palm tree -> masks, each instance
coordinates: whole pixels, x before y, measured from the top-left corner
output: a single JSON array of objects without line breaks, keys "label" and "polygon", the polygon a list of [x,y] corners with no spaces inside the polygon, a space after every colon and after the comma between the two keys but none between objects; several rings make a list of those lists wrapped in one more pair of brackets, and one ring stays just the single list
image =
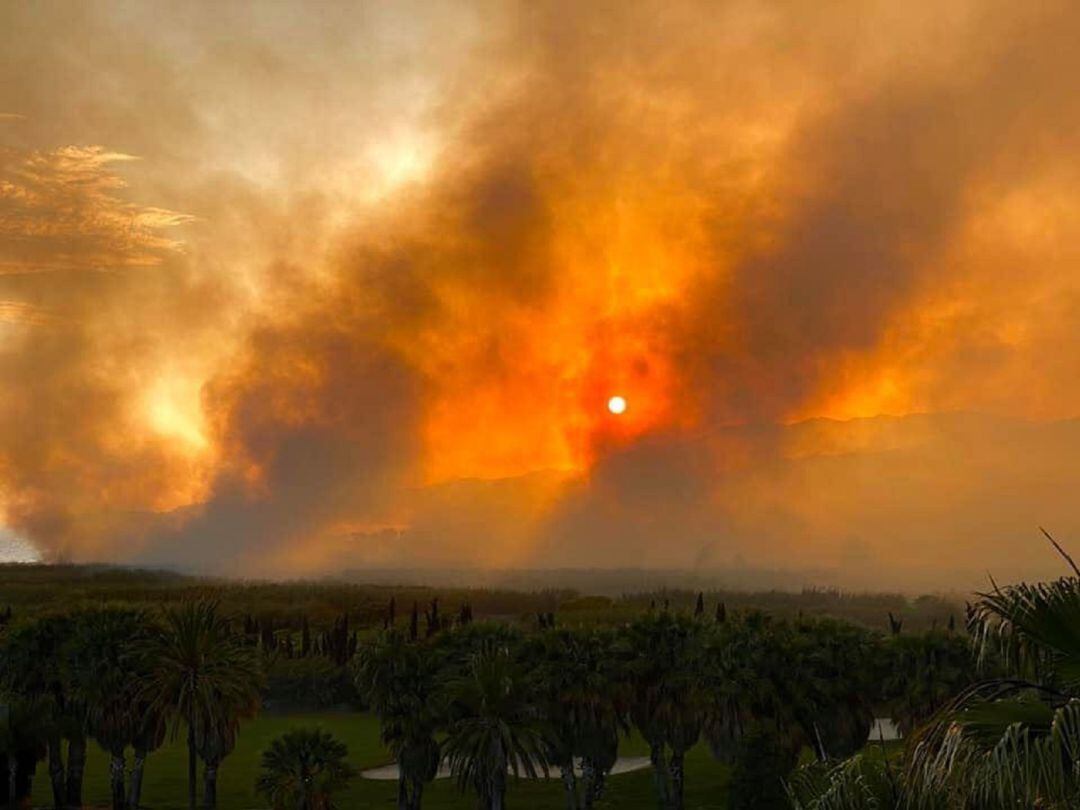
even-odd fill
[{"label": "palm tree", "polygon": [[256,792],[266,798],[274,810],[332,810],[332,794],[343,787],[355,773],[347,763],[347,747],[329,734],[319,729],[300,728],[289,732],[274,740],[262,756],[260,773],[256,782]]},{"label": "palm tree", "polygon": [[[605,777],[617,758],[619,732],[625,729],[616,680],[613,676],[610,656],[611,634],[562,630],[548,630],[535,638],[525,654],[537,677],[538,691],[544,713],[552,732],[548,740],[548,759],[560,767],[569,810],[592,806],[602,793]],[[585,782],[583,795],[579,795],[574,768],[575,760],[580,761]]]},{"label": "palm tree", "polygon": [[[705,637],[701,690],[703,733],[715,757],[735,767],[735,777],[730,784],[732,806],[754,806],[753,802],[783,800],[783,779],[795,765],[800,751],[806,745],[821,749],[823,738],[833,739],[833,729],[818,727],[818,708],[831,704],[829,678],[837,675],[836,654],[820,656],[814,651],[813,634],[755,611],[728,618],[714,625]],[[845,720],[838,728],[847,729],[853,724]]]},{"label": "palm tree", "polygon": [[[152,707],[171,717],[175,734],[181,723],[186,727],[188,756],[188,810],[196,810],[197,761],[200,738],[230,726],[233,720],[254,714],[260,703],[262,673],[256,653],[231,632],[228,621],[219,614],[215,602],[187,602],[178,607],[163,610],[162,628],[151,638],[146,652],[155,665],[143,685],[142,695],[148,699]],[[217,758],[207,762],[214,771],[211,775],[211,787],[216,774]]]},{"label": "palm tree", "polygon": [[542,630],[540,635],[533,640],[525,654],[537,675],[538,693],[542,711],[551,731],[545,742],[547,759],[559,767],[565,790],[568,810],[579,810],[581,803],[576,783],[575,760],[581,753],[581,736],[583,731],[582,676],[592,674],[583,671],[579,648],[573,635],[563,630]]},{"label": "palm tree", "polygon": [[382,739],[397,761],[399,772],[397,801],[399,810],[419,810],[425,785],[437,776],[440,759],[440,748],[435,736],[441,720],[437,704],[440,679],[440,662],[431,645],[420,641],[410,642],[404,633],[391,629],[360,651],[355,669],[357,686],[381,721]]},{"label": "palm tree", "polygon": [[113,810],[124,810],[132,797],[137,808],[137,789],[133,796],[125,791],[126,749],[146,738],[151,727],[156,727],[158,741],[163,735],[162,713],[153,711],[146,700],[140,700],[141,683],[151,669],[146,654],[151,628],[144,614],[135,611],[104,609],[83,613],[76,617],[71,643],[71,663],[74,685],[80,703],[86,711],[87,732],[110,754],[110,781]]},{"label": "palm tree", "polygon": [[702,728],[703,688],[702,676],[704,624],[685,616],[675,615],[666,610],[657,614],[649,613],[639,618],[626,629],[623,641],[624,673],[631,692],[630,718],[648,743],[659,805],[666,810],[683,810],[684,755],[699,739]]},{"label": "palm tree", "polygon": [[217,805],[217,777],[221,762],[235,747],[239,729],[239,716],[241,711],[245,714],[253,713],[253,709],[240,711],[226,707],[223,698],[218,704],[222,709],[215,718],[210,718],[200,722],[196,734],[196,750],[204,765],[204,780],[203,807],[207,810],[213,810]]},{"label": "palm tree", "polygon": [[506,780],[508,769],[517,777],[522,773],[534,779],[541,770],[546,776],[548,768],[546,734],[533,698],[531,684],[507,647],[499,644],[482,644],[467,658],[462,672],[452,679],[446,687],[449,721],[444,750],[451,771],[462,789],[470,787],[477,792],[481,805],[488,810],[503,810],[505,805]]},{"label": "palm tree", "polygon": [[779,686],[805,741],[821,760],[850,756],[863,748],[867,742],[874,717],[874,705],[881,692],[880,685],[884,675],[879,638],[870,632],[849,624],[828,619],[797,621],[786,634],[793,661]]},{"label": "palm tree", "polygon": [[132,740],[133,753],[128,792],[128,807],[132,810],[138,810],[141,803],[141,792],[146,759],[149,754],[161,747],[165,740],[167,724],[167,715],[162,711],[160,706],[147,699],[145,695],[138,695],[135,701],[136,710],[143,720],[134,728],[135,734]]},{"label": "palm tree", "polygon": [[29,802],[32,778],[37,762],[45,756],[45,729],[41,721],[39,707],[34,701],[23,700],[13,695],[7,695],[0,698],[0,761],[3,765],[3,770],[0,774],[0,783],[5,787],[0,793],[0,800],[6,800],[9,807],[14,808]]},{"label": "palm tree", "polygon": [[[77,691],[73,687],[70,660],[71,618],[63,616],[52,616],[9,631],[4,646],[5,665],[0,672],[0,687],[7,693],[32,702],[36,706],[46,739],[48,766],[55,810],[81,807],[82,782],[86,751],[86,740],[84,727],[85,713],[78,701]],[[67,740],[67,760],[65,764],[63,744]]]},{"label": "palm tree", "polygon": [[946,797],[958,807],[1002,808],[1009,807],[1069,808],[1080,806],[1080,570],[1077,575],[1050,582],[1016,585],[981,594],[968,624],[979,660],[998,654],[1006,673],[968,689],[916,735],[906,776],[910,804],[922,807]]},{"label": "palm tree", "polygon": [[888,665],[883,687],[890,714],[900,732],[906,736],[928,721],[960,693],[978,680],[977,668],[969,639],[963,636],[937,631],[916,635],[897,635],[890,637],[887,643]]}]

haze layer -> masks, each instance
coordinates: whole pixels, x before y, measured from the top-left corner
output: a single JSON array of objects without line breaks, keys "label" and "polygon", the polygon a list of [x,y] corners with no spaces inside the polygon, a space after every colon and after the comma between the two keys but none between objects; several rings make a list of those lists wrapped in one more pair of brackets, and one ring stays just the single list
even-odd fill
[{"label": "haze layer", "polygon": [[[699,567],[731,564],[842,570],[850,582],[899,584],[907,576],[947,582],[1022,565],[1058,570],[1035,533],[1042,523],[1066,540],[1080,533],[1080,239],[1080,97],[1072,90],[1080,65],[1080,11],[1074,3],[948,2],[209,4],[4,4],[0,27],[0,524],[46,557],[173,563],[258,574],[294,574],[368,565]],[[605,407],[612,395],[626,398],[622,415]]]}]

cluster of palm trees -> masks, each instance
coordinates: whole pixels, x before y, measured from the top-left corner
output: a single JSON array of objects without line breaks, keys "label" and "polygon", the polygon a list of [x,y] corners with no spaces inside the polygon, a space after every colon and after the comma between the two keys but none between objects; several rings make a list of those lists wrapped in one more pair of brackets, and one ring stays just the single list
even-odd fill
[{"label": "cluster of palm trees", "polygon": [[[664,810],[683,810],[687,753],[703,741],[718,760],[734,765],[732,807],[787,806],[784,781],[807,748],[823,763],[833,763],[865,747],[874,715],[883,705],[904,729],[916,729],[973,680],[974,661],[968,640],[950,629],[917,636],[880,634],[826,618],[782,620],[757,612],[707,611],[701,596],[693,613],[653,607],[625,625],[568,629],[547,612],[535,627],[473,620],[470,610],[444,620],[433,603],[424,633],[414,617],[402,628],[389,619],[381,630],[360,639],[344,630],[339,633],[357,655],[339,666],[350,674],[364,703],[381,719],[383,739],[399,765],[398,809],[421,810],[425,788],[445,765],[463,790],[474,792],[483,808],[503,810],[509,777],[560,772],[568,810],[588,810],[602,797],[623,736],[634,730],[647,742],[658,804]],[[279,654],[277,642],[259,647],[211,602],[186,602],[154,613],[106,606],[7,626],[0,649],[0,759],[8,768],[0,778],[12,807],[27,797],[36,762],[46,759],[55,810],[80,807],[88,741],[108,752],[113,809],[137,810],[147,757],[170,737],[187,743],[189,808],[199,805],[199,769],[202,765],[202,807],[216,808],[218,769],[236,744],[240,721],[257,713],[265,696],[265,664]],[[352,774],[343,746],[316,729],[288,733],[265,752],[257,789],[275,807],[321,808]],[[1013,638],[1016,647],[1001,651],[1040,673],[1040,711],[1050,706],[1055,729],[1072,723],[1072,703],[1055,703],[1048,697],[1072,687],[1066,676],[1045,680],[1049,658],[1030,658],[1030,643],[1013,622],[976,636],[989,656],[990,638]],[[944,762],[971,762],[972,738],[953,732],[926,736],[920,768],[944,773]],[[791,784],[823,784],[838,777],[835,768],[824,764],[815,771],[798,772]],[[997,688],[1016,692],[1025,711],[1032,707],[1027,687],[1004,681]],[[854,769],[884,778],[892,776],[868,761]],[[991,599],[973,611],[991,623]],[[1060,674],[1073,662],[1052,659]]]},{"label": "cluster of palm trees", "polygon": [[[197,768],[200,760],[204,767],[203,806],[216,808],[216,776],[221,760],[234,748],[240,719],[255,714],[260,704],[263,679],[259,655],[233,631],[214,603],[194,602],[166,609],[153,618],[140,611],[109,607],[50,617],[10,629],[3,644],[0,689],[4,729],[0,733],[9,768],[6,799],[13,808],[29,794],[29,780],[41,752],[47,757],[54,809],[82,808],[82,786],[87,740],[94,740],[109,754],[112,808],[122,810],[139,806],[146,756],[162,745],[168,734],[187,734],[189,807],[197,804]],[[125,756],[128,750],[134,752],[130,770]]]},{"label": "cluster of palm trees", "polygon": [[[756,612],[728,616],[721,609],[709,620],[700,604],[694,615],[654,609],[623,627],[569,630],[546,621],[540,630],[527,633],[505,625],[474,623],[422,639],[390,627],[359,651],[355,667],[358,687],[382,722],[383,740],[399,762],[398,810],[420,810],[424,789],[444,763],[461,787],[476,792],[481,807],[498,810],[505,806],[508,774],[532,776],[558,768],[565,787],[568,810],[591,808],[604,791],[605,778],[616,761],[620,736],[635,729],[648,743],[658,805],[665,810],[683,810],[685,759],[690,749],[704,740],[718,759],[730,763],[760,755],[746,743],[766,744],[775,754],[771,771],[745,780],[752,795],[732,796],[736,807],[788,806],[782,780],[794,767],[800,752],[809,747],[822,760],[850,755],[866,746],[876,706],[886,703],[902,707],[906,715],[932,715],[939,692],[959,689],[971,678],[972,666],[946,670],[935,662],[967,654],[966,640],[947,632],[931,634],[919,653],[896,641],[844,623],[827,620],[781,621]],[[900,660],[924,677],[945,678],[928,692],[907,690],[899,679],[886,678]],[[882,690],[890,682],[895,694]]]}]

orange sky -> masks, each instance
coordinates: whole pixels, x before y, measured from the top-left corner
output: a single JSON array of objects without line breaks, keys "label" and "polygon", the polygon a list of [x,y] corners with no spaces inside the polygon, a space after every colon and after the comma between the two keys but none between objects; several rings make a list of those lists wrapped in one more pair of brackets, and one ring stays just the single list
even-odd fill
[{"label": "orange sky", "polygon": [[[1036,525],[1080,535],[1076,458],[1080,391],[1080,272],[1077,239],[1080,104],[1072,91],[1080,13],[1068,2],[642,3],[300,4],[4,5],[0,17],[0,536],[47,556],[184,564],[264,575],[369,565],[752,566],[829,570],[850,583],[950,583],[993,566],[1040,565]],[[618,417],[605,408],[614,393],[629,403]]]}]

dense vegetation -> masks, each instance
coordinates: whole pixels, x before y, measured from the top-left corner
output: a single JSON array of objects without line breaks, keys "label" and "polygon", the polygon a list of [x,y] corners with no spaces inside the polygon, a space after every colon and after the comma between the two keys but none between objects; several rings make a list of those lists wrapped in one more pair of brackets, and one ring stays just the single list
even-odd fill
[{"label": "dense vegetation", "polygon": [[[488,809],[504,807],[510,775],[560,774],[568,809],[591,808],[602,802],[622,740],[632,733],[650,755],[655,802],[666,810],[684,808],[688,757],[704,742],[722,768],[731,768],[730,797],[717,797],[717,807],[789,807],[784,782],[802,756],[829,762],[865,748],[874,715],[884,713],[907,729],[923,723],[973,680],[975,664],[968,641],[946,612],[935,630],[906,633],[899,610],[881,618],[887,632],[797,609],[768,613],[703,594],[655,594],[610,601],[559,593],[515,594],[474,591],[437,595],[418,589],[365,588],[335,584],[241,585],[106,569],[57,571],[28,566],[0,594],[14,606],[2,612],[0,755],[6,765],[0,786],[13,805],[26,801],[37,764],[44,761],[55,808],[79,807],[88,742],[108,753],[113,808],[138,808],[144,764],[168,739],[182,740],[188,754],[188,806],[216,807],[218,769],[236,746],[239,723],[265,707],[344,706],[377,714],[384,743],[399,764],[398,807],[420,809],[441,763],[448,767],[458,787]],[[341,742],[316,729],[292,729],[266,747],[256,789],[272,807],[325,807],[353,774]],[[803,601],[843,604],[841,596],[809,592]],[[792,605],[799,597],[766,595]],[[26,599],[36,583],[41,600]]]},{"label": "dense vegetation", "polygon": [[915,808],[929,810],[1004,810],[1011,807],[1057,810],[1080,807],[1080,571],[1073,565],[1075,576],[1054,581],[997,588],[981,596],[968,615],[974,651],[984,668],[984,678],[955,696],[910,736],[902,756],[894,759],[863,752],[838,762],[823,761],[801,769],[790,782],[795,810],[869,810],[879,808]]},{"label": "dense vegetation", "polygon": [[[107,566],[0,564],[0,609],[9,605],[21,617],[100,606],[104,602],[136,608],[155,608],[164,604],[202,599],[217,601],[226,615],[248,615],[277,631],[288,629],[298,633],[303,618],[322,630],[347,611],[352,627],[362,630],[381,626],[389,599],[394,597],[401,615],[415,602],[426,607],[435,596],[450,613],[468,602],[478,619],[531,620],[540,612],[558,612],[563,623],[600,625],[627,622],[651,605],[691,611],[701,590],[708,604],[724,603],[731,610],[761,610],[777,617],[821,616],[847,620],[871,629],[889,631],[890,616],[910,632],[941,628],[963,617],[963,600],[926,595],[913,599],[902,594],[845,592],[834,589],[811,588],[800,591],[769,590],[753,591],[703,587],[641,591],[639,577],[625,578],[625,588],[607,596],[589,592],[586,596],[557,584],[562,581],[553,574],[538,580],[544,586],[515,591],[502,588],[422,587],[397,583],[360,584],[335,580],[283,582],[240,581],[202,578],[174,573]],[[611,589],[621,582],[599,574],[594,579]],[[568,574],[566,581],[582,579]]]}]

